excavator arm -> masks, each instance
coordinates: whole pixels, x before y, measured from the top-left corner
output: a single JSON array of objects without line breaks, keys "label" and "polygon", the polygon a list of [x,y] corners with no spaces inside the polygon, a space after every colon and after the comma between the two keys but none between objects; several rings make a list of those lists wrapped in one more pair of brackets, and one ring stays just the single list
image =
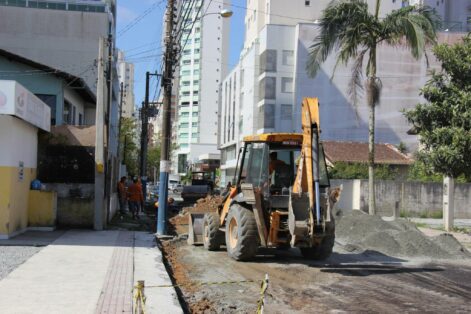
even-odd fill
[{"label": "excavator arm", "polygon": [[289,213],[290,211],[290,230],[295,242],[297,237],[302,238],[308,236],[312,240],[314,236],[314,228],[321,225],[320,193],[319,180],[320,182],[319,167],[319,141],[320,129],[319,104],[317,98],[304,98],[302,104],[302,129],[303,139],[301,153],[298,165],[297,172],[293,187],[291,191]]}]

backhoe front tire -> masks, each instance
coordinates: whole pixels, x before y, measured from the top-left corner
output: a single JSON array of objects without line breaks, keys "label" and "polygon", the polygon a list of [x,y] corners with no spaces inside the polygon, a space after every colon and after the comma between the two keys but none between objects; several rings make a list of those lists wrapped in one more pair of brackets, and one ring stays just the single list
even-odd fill
[{"label": "backhoe front tire", "polygon": [[221,232],[219,229],[219,215],[216,213],[205,213],[203,220],[203,242],[204,248],[210,251],[216,251],[220,249],[221,241]]},{"label": "backhoe front tire", "polygon": [[238,261],[246,261],[251,259],[256,255],[259,245],[259,237],[255,217],[253,211],[236,204],[234,204],[230,208],[226,222],[226,230],[225,234],[228,256]]}]

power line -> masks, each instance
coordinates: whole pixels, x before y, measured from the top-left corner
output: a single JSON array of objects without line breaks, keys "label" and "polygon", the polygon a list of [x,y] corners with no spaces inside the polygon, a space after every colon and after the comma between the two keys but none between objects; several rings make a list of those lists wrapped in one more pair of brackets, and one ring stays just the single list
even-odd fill
[{"label": "power line", "polygon": [[195,25],[198,20],[198,16],[200,13],[203,6],[203,4],[202,3],[199,7],[192,25],[187,35],[184,43],[181,49],[180,50],[178,58],[176,61],[177,65],[180,62],[182,54],[181,53],[185,48],[188,41],[190,35]]},{"label": "power line", "polygon": [[117,37],[119,37],[123,35],[128,31],[131,29],[151,13],[165,1],[166,0],[161,0],[157,2],[156,2],[143,12],[124,27],[117,33]]}]

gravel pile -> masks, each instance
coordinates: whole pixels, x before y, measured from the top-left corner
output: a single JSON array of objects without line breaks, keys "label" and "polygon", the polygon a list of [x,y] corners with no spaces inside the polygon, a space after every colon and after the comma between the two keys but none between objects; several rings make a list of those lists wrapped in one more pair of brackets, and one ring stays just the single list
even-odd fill
[{"label": "gravel pile", "polygon": [[387,255],[401,257],[422,257],[438,259],[457,259],[471,257],[471,255],[451,234],[444,234],[434,237],[428,237],[418,230],[414,224],[403,219],[397,219],[394,221],[384,221],[378,216],[371,216],[359,211],[352,211],[352,212],[340,218],[336,224],[336,237],[339,242],[345,245],[352,245],[364,250],[372,250],[380,252]]},{"label": "gravel pile", "polygon": [[0,246],[0,281],[4,278],[11,272],[16,268],[42,249],[41,247],[19,246]]}]

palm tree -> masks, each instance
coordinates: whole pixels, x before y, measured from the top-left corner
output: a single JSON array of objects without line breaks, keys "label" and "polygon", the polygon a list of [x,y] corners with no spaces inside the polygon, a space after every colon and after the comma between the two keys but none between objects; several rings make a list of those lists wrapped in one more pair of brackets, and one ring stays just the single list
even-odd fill
[{"label": "palm tree", "polygon": [[366,55],[366,79],[364,83],[366,91],[366,99],[369,110],[369,155],[368,159],[369,179],[369,213],[375,215],[374,177],[375,107],[379,103],[382,86],[381,80],[377,75],[377,50],[379,45],[386,44],[393,46],[407,46],[415,59],[419,59],[425,51],[426,44],[435,43],[436,37],[436,29],[439,20],[433,9],[423,6],[408,6],[391,12],[385,18],[379,19],[379,13],[381,0],[376,0],[374,15],[369,12],[367,2],[363,0],[333,0],[324,11],[319,23],[320,31],[311,48],[306,68],[309,75],[313,77],[317,74],[321,65],[334,50],[338,52],[335,68],[340,64],[346,65],[349,61],[353,60],[352,75],[349,86],[349,92],[355,107],[359,93],[362,89],[363,77],[363,64]]}]

